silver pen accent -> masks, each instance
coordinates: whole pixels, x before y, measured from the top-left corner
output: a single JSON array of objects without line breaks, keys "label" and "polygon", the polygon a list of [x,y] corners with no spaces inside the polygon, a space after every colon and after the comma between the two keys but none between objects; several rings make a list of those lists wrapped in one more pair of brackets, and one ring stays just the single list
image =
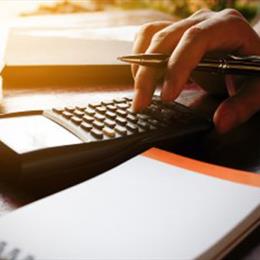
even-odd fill
[{"label": "silver pen accent", "polygon": [[[214,73],[231,74],[238,74],[260,76],[260,56],[244,56],[240,57],[240,56],[229,55],[222,58],[214,58],[206,57],[201,60],[195,69],[195,70],[200,71],[205,71]],[[169,59],[169,55],[162,54],[158,53],[148,54],[144,54],[140,54],[130,55],[118,57],[119,60],[125,62],[139,65],[143,66],[160,67],[165,67],[167,64]]]}]

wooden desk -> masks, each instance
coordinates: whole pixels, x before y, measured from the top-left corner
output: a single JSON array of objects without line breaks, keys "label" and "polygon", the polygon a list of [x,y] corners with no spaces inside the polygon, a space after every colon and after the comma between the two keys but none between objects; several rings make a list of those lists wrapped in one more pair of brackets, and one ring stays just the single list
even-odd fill
[{"label": "wooden desk", "polygon": [[[13,88],[4,90],[4,99],[0,107],[0,113],[4,113],[24,110],[41,109],[45,109],[58,106],[81,104],[99,100],[100,98],[105,99],[128,95],[132,93],[132,85],[117,85],[91,84],[91,85],[66,88],[62,87],[48,88]],[[182,149],[187,156],[198,157],[207,161],[238,168],[250,168],[259,169],[260,147],[260,141],[258,136],[260,124],[259,116],[234,132],[224,137],[219,137],[213,131],[208,135],[204,137],[204,142],[198,146],[195,154],[189,149]],[[22,189],[17,189],[7,184],[0,182],[0,216],[10,212],[35,200],[36,197]],[[209,96],[204,91],[193,88],[186,88],[178,99],[179,102],[191,107],[193,107],[204,113],[211,115],[216,107],[220,100]],[[153,20],[161,20],[160,15],[152,13],[137,12],[134,16],[130,13],[131,20],[127,19],[125,14],[115,17],[114,14],[102,16],[102,21],[98,23],[98,26],[121,24],[138,24]],[[254,234],[230,254],[226,259],[253,259],[251,255],[255,254],[255,259],[260,259],[260,243],[257,237],[259,233],[259,228]],[[88,20],[90,27],[97,26],[97,21]],[[122,23],[122,17],[125,19]]]},{"label": "wooden desk", "polygon": [[[45,109],[57,106],[73,105],[78,104],[85,104],[88,102],[97,101],[104,98],[109,99],[116,97],[124,96],[132,94],[132,85],[111,85],[91,84],[93,85],[70,88],[64,88],[14,89],[4,90],[4,100],[1,106],[0,111],[2,113],[24,110],[41,109]],[[34,195],[29,192],[22,189],[17,189],[7,184],[0,182],[0,216],[8,213],[37,199]],[[228,165],[236,162],[237,160],[234,161],[233,156],[224,157],[220,148],[216,153],[214,147],[221,147],[225,150],[228,146],[229,149],[237,149],[238,143],[227,142],[228,136],[221,139],[213,131],[203,139],[209,141],[195,150],[202,153],[208,162],[214,159],[214,154],[218,156],[217,163]],[[193,86],[185,89],[178,99],[179,102],[208,114],[211,115],[219,102],[219,100],[208,95],[203,91]],[[247,239],[227,256],[227,259],[249,259],[253,255],[260,256],[260,244],[258,237],[260,233],[260,229],[258,229]],[[255,125],[260,122],[258,117],[244,127],[235,132],[238,137],[242,134],[252,132]],[[187,156],[196,157],[198,154],[184,152]],[[240,165],[236,168],[244,168]],[[189,151],[194,149],[186,149]],[[222,160],[226,157],[226,161]],[[238,155],[243,156],[243,153]],[[255,152],[257,147],[256,145]]]}]

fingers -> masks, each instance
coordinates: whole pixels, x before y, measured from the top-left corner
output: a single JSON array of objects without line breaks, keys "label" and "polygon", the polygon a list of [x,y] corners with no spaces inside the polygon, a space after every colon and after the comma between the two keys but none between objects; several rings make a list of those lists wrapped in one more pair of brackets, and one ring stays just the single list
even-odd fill
[{"label": "fingers", "polygon": [[133,111],[140,111],[146,107],[149,106],[155,89],[155,85],[154,82],[156,82],[162,73],[160,69],[152,68],[148,69],[150,70],[146,70],[146,68],[141,66],[138,70],[136,76],[135,89],[135,93],[132,107]]},{"label": "fingers", "polygon": [[186,31],[175,49],[172,54],[169,60],[167,68],[164,82],[161,95],[162,100],[167,101],[175,100],[179,94],[182,88],[188,79],[192,71],[196,66],[202,57],[205,49],[207,48],[205,39],[201,39],[196,35],[200,34],[199,27],[192,27]]},{"label": "fingers", "polygon": [[[199,20],[191,19],[186,19],[166,27],[154,35],[151,40],[148,48],[145,53],[171,53],[175,47],[185,31]],[[140,66],[138,71],[135,77],[135,96],[133,104],[133,111],[139,111],[146,107],[151,99],[153,93],[157,82],[161,75],[162,75],[162,71],[160,70],[148,67],[142,67]]]},{"label": "fingers", "polygon": [[[158,42],[161,46],[161,39],[165,43],[169,40],[163,37],[168,34],[170,37],[170,33],[174,28],[176,34],[178,27],[180,35],[175,38],[178,40],[185,30],[192,25],[197,23],[202,20],[207,18],[212,12],[207,9],[203,9],[196,12],[191,16],[188,19],[177,22],[174,25],[169,31],[164,29],[169,26],[174,24],[172,21],[162,21],[154,22],[143,25],[137,34],[135,40],[133,47],[133,53],[145,53],[148,48],[153,40],[153,45],[157,45]],[[134,64],[131,67],[133,77],[135,77],[137,71],[138,65]],[[167,48],[172,50],[171,42],[168,42],[169,47]],[[161,32],[157,35],[154,35],[158,32]],[[155,48],[151,46],[151,50]],[[169,39],[172,40],[174,39]],[[176,46],[176,41],[175,44]]]},{"label": "fingers", "polygon": [[215,113],[213,119],[215,125],[218,132],[222,134],[227,132],[246,121],[253,115],[260,110],[260,79],[258,78],[246,83],[242,88],[235,96],[231,97],[220,104]]},{"label": "fingers", "polygon": [[[162,100],[169,101],[176,99],[190,75],[192,71],[206,53],[218,50],[232,51],[236,51],[244,54],[248,54],[257,50],[252,50],[249,43],[252,43],[257,40],[251,28],[249,32],[248,24],[236,16],[232,15],[228,17],[223,17],[218,14],[212,19],[208,19],[189,28],[183,35],[171,56],[169,60],[162,92]],[[229,37],[223,37],[224,32],[229,33]],[[244,37],[240,37],[242,33]]]},{"label": "fingers", "polygon": [[[170,101],[176,99],[185,84],[189,78],[191,73],[196,67],[204,55],[213,52],[236,53],[242,55],[260,55],[260,38],[243,17],[235,10],[227,9],[217,13],[208,12],[194,15],[189,18],[168,26],[164,27],[148,38],[147,43],[144,38],[137,44],[136,51],[138,52],[171,54],[166,71],[161,95],[163,100]],[[255,112],[260,110],[260,79],[248,82],[237,92],[232,78],[227,77],[225,81],[229,84],[227,88],[231,97],[222,103],[215,112],[213,120],[216,126],[217,131],[221,133],[225,133],[233,128],[249,119]],[[138,69],[134,68],[135,80],[135,96],[133,106],[133,111],[139,111],[149,105],[158,80],[162,74],[162,70],[140,66]]]},{"label": "fingers", "polygon": [[236,93],[236,87],[235,80],[233,75],[226,75],[225,78],[225,82],[226,86],[229,96],[234,96]]},{"label": "fingers", "polygon": [[[136,36],[136,38],[133,47],[133,53],[144,53],[149,46],[153,36],[155,33],[172,24],[172,22],[168,21],[163,21],[161,22],[155,22],[146,24],[141,28]],[[138,65],[133,65],[132,64],[131,69],[133,77],[134,79],[138,68]]]}]

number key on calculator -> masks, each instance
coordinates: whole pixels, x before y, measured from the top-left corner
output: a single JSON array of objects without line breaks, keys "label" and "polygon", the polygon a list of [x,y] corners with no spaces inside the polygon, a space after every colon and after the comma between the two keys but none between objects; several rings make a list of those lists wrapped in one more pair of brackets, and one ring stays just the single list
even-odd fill
[{"label": "number key on calculator", "polygon": [[148,136],[151,143],[151,145],[158,140],[195,132],[202,131],[209,128],[210,123],[207,119],[203,118],[195,113],[190,109],[178,103],[174,102],[165,103],[161,101],[159,97],[154,97],[150,106],[141,113],[135,113],[131,111],[132,98],[119,98],[107,101],[107,100],[89,104],[85,106],[71,106],[44,111],[44,115],[70,131],[84,142],[100,142],[108,140],[113,140],[117,141],[121,139],[127,140],[132,138],[143,137],[143,142]]},{"label": "number key on calculator", "polygon": [[[87,179],[113,167],[152,146],[171,147],[196,135],[204,133],[212,127],[212,123],[188,108],[175,102],[163,103],[158,97],[154,97],[149,107],[140,113],[134,113],[131,109],[132,99],[127,97],[81,105],[69,106],[42,111],[27,111],[0,115],[0,166],[1,170],[0,178],[8,180],[10,179],[34,187],[50,190],[50,184],[57,183],[63,183],[65,187],[69,184]],[[30,183],[40,183],[36,185]],[[14,133],[15,128],[15,135],[9,133]]]}]

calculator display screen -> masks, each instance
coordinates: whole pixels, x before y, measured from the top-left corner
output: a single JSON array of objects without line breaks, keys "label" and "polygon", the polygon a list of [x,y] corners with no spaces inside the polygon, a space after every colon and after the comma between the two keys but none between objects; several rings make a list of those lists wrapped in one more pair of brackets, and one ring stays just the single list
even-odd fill
[{"label": "calculator display screen", "polygon": [[57,124],[46,118],[40,115],[34,115],[30,116],[24,116],[5,118],[0,119],[0,140],[16,152],[20,154],[37,150],[51,147],[81,143],[82,141],[75,136],[71,133]]}]

